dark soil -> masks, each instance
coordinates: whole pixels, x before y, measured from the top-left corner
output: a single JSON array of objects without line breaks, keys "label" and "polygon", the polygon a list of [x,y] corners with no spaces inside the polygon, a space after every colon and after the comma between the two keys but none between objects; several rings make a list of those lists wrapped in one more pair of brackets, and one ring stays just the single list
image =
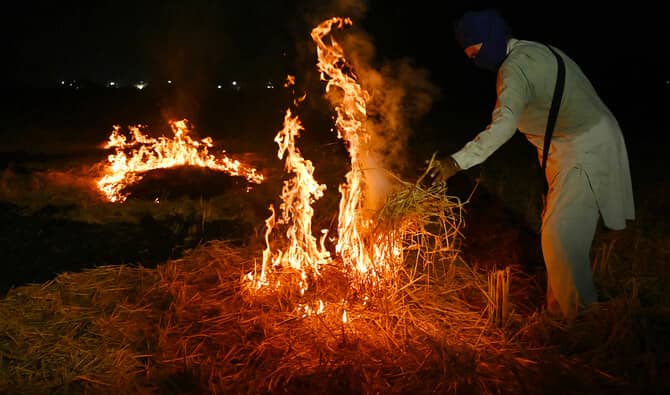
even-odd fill
[{"label": "dark soil", "polygon": [[187,249],[207,240],[222,239],[240,243],[248,237],[252,230],[251,225],[231,220],[209,221],[203,229],[194,226],[193,222],[176,216],[168,220],[157,220],[148,215],[136,223],[117,223],[95,224],[75,221],[64,218],[69,207],[45,207],[35,213],[25,214],[21,208],[4,202],[0,207],[0,249],[3,253],[0,269],[0,294],[4,295],[9,288],[25,284],[45,282],[64,272],[78,271],[95,266],[125,264],[149,267],[180,256]]}]

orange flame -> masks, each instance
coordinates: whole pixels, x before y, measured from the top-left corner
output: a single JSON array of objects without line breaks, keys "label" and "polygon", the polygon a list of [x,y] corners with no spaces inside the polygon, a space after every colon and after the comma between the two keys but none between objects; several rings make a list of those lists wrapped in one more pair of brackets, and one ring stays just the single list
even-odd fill
[{"label": "orange flame", "polygon": [[[330,44],[323,42],[333,26],[341,28],[352,23],[349,19],[332,18],[315,27],[311,34],[317,45],[318,65],[323,80],[327,80],[326,91],[336,88],[342,90],[341,101],[335,104],[338,137],[346,141],[351,160],[351,169],[346,175],[346,183],[339,186],[341,197],[339,206],[337,252],[342,259],[343,267],[353,280],[349,286],[362,288],[370,284],[375,285],[387,276],[391,278],[396,264],[402,261],[402,238],[397,231],[375,232],[375,217],[378,208],[370,197],[374,193],[371,169],[378,164],[371,152],[370,135],[366,129],[368,92],[363,89],[349,69],[345,72],[346,61],[342,47],[331,37]],[[313,177],[314,168],[311,162],[303,158],[295,145],[295,139],[303,129],[299,119],[287,110],[284,120],[284,126],[275,139],[279,146],[278,156],[281,160],[286,154],[285,171],[295,174],[291,180],[285,181],[281,196],[281,216],[277,219],[274,207],[270,205],[271,215],[266,221],[265,247],[261,271],[247,274],[246,279],[254,290],[268,285],[275,289],[279,287],[279,280],[274,280],[269,276],[276,268],[292,268],[300,274],[299,287],[301,295],[308,289],[309,275],[318,276],[322,265],[331,261],[330,255],[324,246],[325,230],[318,244],[311,231],[313,212],[312,203],[323,196],[325,185],[318,184]],[[271,249],[271,234],[277,225],[287,226],[283,242],[289,245],[285,248]],[[303,304],[298,306],[298,311],[303,317],[325,310],[325,306],[321,301],[318,309]],[[342,310],[342,322],[347,324],[347,312]],[[286,86],[292,86],[296,80],[289,76]],[[369,299],[364,294],[364,304]],[[304,96],[294,104],[303,100]]]},{"label": "orange flame", "polygon": [[[295,145],[295,140],[303,129],[299,119],[293,116],[289,108],[286,113],[284,120],[284,127],[276,136],[274,141],[279,145],[278,156],[282,160],[286,155],[285,164],[286,171],[294,174],[293,178],[284,182],[281,197],[282,202],[280,206],[281,216],[276,222],[274,207],[270,205],[271,215],[266,221],[266,232],[265,236],[266,248],[263,253],[263,262],[260,277],[256,281],[257,288],[268,284],[268,273],[274,268],[291,268],[300,273],[299,287],[301,293],[308,289],[308,275],[318,276],[321,265],[330,261],[330,254],[324,246],[326,231],[322,230],[322,235],[318,243],[312,232],[313,203],[322,196],[327,186],[317,183],[313,176],[314,167],[310,161],[303,158]],[[288,246],[282,250],[272,252],[270,245],[270,235],[276,224],[281,224],[287,227],[285,234]]]},{"label": "orange flame", "polygon": [[263,177],[256,169],[243,164],[226,156],[218,158],[208,152],[208,148],[213,147],[213,140],[209,137],[196,141],[189,136],[188,120],[169,121],[174,136],[172,139],[162,136],[158,138],[154,138],[144,135],[141,130],[142,126],[129,126],[131,134],[129,141],[121,131],[121,127],[116,124],[104,148],[115,148],[115,154],[109,155],[107,164],[103,171],[104,175],[95,182],[99,190],[112,202],[124,202],[128,196],[121,191],[142,179],[141,174],[151,170],[169,168],[188,165],[202,167],[224,172],[233,176],[243,176],[250,182],[257,184],[263,182]]},{"label": "orange flame", "polygon": [[370,135],[366,129],[367,107],[370,95],[358,82],[356,77],[347,66],[344,50],[331,35],[328,45],[324,40],[334,26],[340,28],[352,24],[351,19],[334,17],[323,22],[312,30],[311,35],[317,46],[318,61],[317,66],[321,73],[321,79],[327,81],[326,91],[336,88],[341,90],[340,100],[335,105],[337,117],[335,122],[339,137],[346,141],[351,160],[351,169],[346,175],[346,184],[341,184],[339,190],[341,194],[338,229],[339,236],[336,248],[349,272],[363,285],[369,283],[374,284],[390,270],[392,265],[401,259],[401,244],[399,239],[377,236],[373,234],[375,207],[372,197],[374,192],[371,169],[375,169],[378,164],[371,154]]}]

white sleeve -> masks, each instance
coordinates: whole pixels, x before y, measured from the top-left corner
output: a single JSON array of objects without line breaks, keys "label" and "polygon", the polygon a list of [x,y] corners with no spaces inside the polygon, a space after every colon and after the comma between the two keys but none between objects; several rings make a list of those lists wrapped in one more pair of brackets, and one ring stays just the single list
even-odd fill
[{"label": "white sleeve", "polygon": [[460,150],[451,155],[462,169],[468,169],[483,162],[494,152],[514,135],[517,129],[517,122],[529,99],[529,90],[528,82],[521,68],[513,62],[505,62],[498,73],[496,86],[497,94],[496,106],[492,114],[492,119],[488,126]]}]

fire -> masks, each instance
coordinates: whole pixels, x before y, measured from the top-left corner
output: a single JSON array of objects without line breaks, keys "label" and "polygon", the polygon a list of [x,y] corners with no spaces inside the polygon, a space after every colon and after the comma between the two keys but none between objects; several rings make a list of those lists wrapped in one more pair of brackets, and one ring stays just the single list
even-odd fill
[{"label": "fire", "polygon": [[[274,207],[270,205],[271,215],[266,221],[266,231],[265,235],[266,247],[263,253],[263,261],[260,277],[257,283],[257,288],[268,283],[267,274],[274,268],[291,268],[300,274],[299,286],[301,294],[308,289],[308,276],[318,276],[321,265],[330,261],[330,254],[323,244],[327,234],[323,229],[319,243],[312,233],[312,219],[314,211],[311,204],[323,196],[326,186],[317,182],[313,177],[314,167],[311,161],[304,159],[295,145],[295,140],[303,129],[299,119],[288,109],[284,119],[284,127],[276,136],[274,141],[279,145],[278,156],[280,160],[286,155],[285,168],[287,172],[293,173],[294,177],[284,182],[281,197],[282,202],[280,206],[281,216],[276,221]],[[288,244],[284,249],[273,252],[270,246],[270,235],[276,224],[286,225],[285,237]]]},{"label": "fire", "polygon": [[392,270],[392,266],[401,260],[401,242],[399,238],[374,234],[374,216],[377,211],[379,202],[374,199],[374,182],[371,170],[381,168],[380,163],[372,154],[370,135],[366,129],[367,107],[370,95],[359,83],[347,64],[343,49],[335,39],[331,36],[328,44],[324,40],[334,27],[341,28],[352,23],[350,19],[333,17],[323,22],[312,30],[311,36],[317,47],[318,62],[317,66],[321,73],[321,79],[327,81],[326,92],[338,88],[341,92],[341,99],[335,105],[337,116],[335,123],[339,137],[345,140],[351,161],[351,169],[346,175],[346,183],[340,185],[339,190],[341,194],[338,222],[338,239],[336,250],[341,257],[348,272],[356,279],[360,286],[375,284]]},{"label": "fire", "polygon": [[162,169],[188,165],[202,167],[224,172],[233,176],[244,176],[249,182],[257,184],[263,182],[263,176],[255,169],[227,156],[216,157],[207,150],[213,146],[213,141],[211,137],[207,137],[200,140],[193,140],[189,135],[190,129],[186,119],[177,121],[169,121],[174,138],[163,137],[153,138],[142,133],[141,126],[130,126],[130,140],[123,134],[120,127],[116,124],[104,148],[109,149],[114,147],[115,153],[108,156],[108,160],[103,170],[103,175],[96,182],[98,188],[110,202],[124,202],[129,195],[123,193],[124,189],[142,179],[142,173],[156,169]]},{"label": "fire", "polygon": [[[369,93],[363,89],[349,69],[345,72],[346,61],[342,47],[332,38],[327,45],[324,40],[334,26],[341,28],[352,23],[349,19],[331,18],[317,26],[310,34],[317,45],[318,65],[322,79],[327,80],[326,91],[337,89],[342,90],[341,101],[335,104],[337,116],[335,123],[339,137],[345,141],[351,160],[351,169],[346,175],[346,182],[338,187],[341,195],[338,217],[338,235],[335,249],[344,272],[349,275],[349,286],[362,291],[363,299],[367,302],[367,286],[380,284],[382,280],[391,278],[396,264],[402,261],[403,251],[401,232],[392,230],[381,232],[376,229],[375,218],[380,208],[373,187],[378,180],[373,180],[370,169],[382,168],[372,154],[371,139],[366,127]],[[278,157],[285,158],[285,170],[295,176],[283,184],[281,196],[280,214],[277,218],[274,207],[270,206],[271,216],[266,220],[265,247],[260,273],[249,273],[246,277],[251,289],[257,290],[266,286],[272,289],[280,287],[278,277],[270,275],[288,267],[299,274],[298,287],[302,296],[308,288],[310,276],[316,278],[320,275],[322,266],[333,261],[324,244],[326,234],[325,229],[319,241],[312,235],[313,203],[323,196],[326,187],[313,178],[314,168],[311,162],[303,158],[295,145],[295,140],[303,129],[299,119],[288,109],[284,119],[284,126],[274,139],[279,146]],[[326,307],[320,299],[318,309],[306,304],[299,305],[298,312],[304,317],[316,312],[322,312]],[[286,227],[285,237],[278,241],[270,236],[279,225]],[[342,323],[348,323],[347,313],[342,310]],[[295,79],[289,75],[286,86],[292,85]]]}]

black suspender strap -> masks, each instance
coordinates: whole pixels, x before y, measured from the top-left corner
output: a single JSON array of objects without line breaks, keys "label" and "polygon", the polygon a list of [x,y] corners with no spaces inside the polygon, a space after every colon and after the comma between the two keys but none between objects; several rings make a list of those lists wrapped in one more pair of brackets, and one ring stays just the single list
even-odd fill
[{"label": "black suspender strap", "polygon": [[558,72],[551,106],[548,118],[543,146],[542,167],[545,185],[545,193],[548,189],[548,184],[546,178],[546,172],[547,158],[549,153],[549,149],[554,127],[558,114],[563,93],[565,78],[565,67],[563,59],[561,57],[551,46],[547,45],[551,52],[555,55],[558,66]]}]

